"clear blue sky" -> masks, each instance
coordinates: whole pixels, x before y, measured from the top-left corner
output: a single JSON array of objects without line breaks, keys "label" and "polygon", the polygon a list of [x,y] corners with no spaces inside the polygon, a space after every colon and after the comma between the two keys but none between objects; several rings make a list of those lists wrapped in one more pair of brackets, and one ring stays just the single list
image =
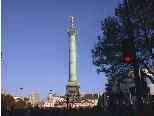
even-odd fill
[{"label": "clear blue sky", "polygon": [[29,95],[33,91],[38,91],[41,95],[46,96],[49,89],[53,89],[55,93],[61,94],[65,93],[65,87],[67,83],[69,73],[68,70],[68,36],[66,32],[68,25],[68,16],[72,15],[76,17],[77,19],[78,34],[77,37],[77,48],[78,78],[79,82],[81,91],[99,91],[104,90],[105,79],[103,74],[97,75],[96,71],[96,67],[92,65],[91,50],[96,42],[98,36],[100,32],[100,21],[106,17],[114,14],[114,8],[118,6],[119,0],[2,0],[2,47],[3,51],[2,74],[2,89],[7,89],[11,93],[17,95],[21,94],[20,87],[24,87],[22,95]]}]

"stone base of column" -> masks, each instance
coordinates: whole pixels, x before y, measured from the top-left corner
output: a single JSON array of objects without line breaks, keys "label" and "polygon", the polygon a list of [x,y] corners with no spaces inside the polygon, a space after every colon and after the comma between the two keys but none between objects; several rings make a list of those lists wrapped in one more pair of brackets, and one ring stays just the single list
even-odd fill
[{"label": "stone base of column", "polygon": [[80,100],[80,96],[79,87],[80,89],[79,85],[75,84],[70,83],[72,84],[69,83],[66,87],[66,92],[65,96],[66,94],[66,99],[67,109],[69,109],[73,108],[73,104],[76,103],[78,103]]},{"label": "stone base of column", "polygon": [[76,83],[78,82],[68,82],[68,85],[66,87],[66,96],[71,97],[79,97],[80,95],[79,88],[80,88],[78,84]]},{"label": "stone base of column", "polygon": [[76,81],[68,81],[68,83],[66,87],[66,96],[70,98],[68,99],[75,99],[79,98],[80,94],[79,89],[80,88],[78,82]]}]

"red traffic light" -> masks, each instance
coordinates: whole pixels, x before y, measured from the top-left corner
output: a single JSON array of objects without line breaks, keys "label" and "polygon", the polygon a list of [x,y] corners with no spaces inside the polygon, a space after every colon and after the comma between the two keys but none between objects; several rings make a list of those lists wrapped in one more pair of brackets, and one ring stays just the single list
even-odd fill
[{"label": "red traffic light", "polygon": [[130,51],[126,51],[128,52],[125,52],[122,59],[122,63],[126,64],[130,64],[133,63],[134,57],[133,53]]}]

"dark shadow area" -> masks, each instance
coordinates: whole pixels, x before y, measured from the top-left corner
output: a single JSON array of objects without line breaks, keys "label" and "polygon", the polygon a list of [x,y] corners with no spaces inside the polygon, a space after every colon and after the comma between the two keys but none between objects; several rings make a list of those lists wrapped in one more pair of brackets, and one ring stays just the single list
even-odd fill
[{"label": "dark shadow area", "polygon": [[118,110],[106,111],[100,110],[100,109],[96,107],[92,108],[86,108],[70,109],[68,110],[64,108],[34,108],[18,109],[10,111],[6,111],[3,107],[2,109],[2,113],[1,111],[2,116],[153,116],[154,112],[154,110],[151,109],[154,109],[154,105],[152,106],[144,106],[149,110],[142,112],[139,113],[132,110],[126,109],[124,108],[126,107],[120,107],[122,108]]}]

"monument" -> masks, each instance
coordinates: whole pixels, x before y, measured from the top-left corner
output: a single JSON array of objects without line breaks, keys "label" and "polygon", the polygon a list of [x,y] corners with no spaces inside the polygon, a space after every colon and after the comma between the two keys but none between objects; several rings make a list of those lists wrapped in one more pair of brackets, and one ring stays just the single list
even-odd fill
[{"label": "monument", "polygon": [[77,59],[76,61],[77,52],[76,47],[77,49],[76,44],[76,37],[77,35],[75,21],[75,17],[71,16],[69,18],[69,27],[67,31],[69,38],[69,78],[66,88],[66,96],[68,96],[70,98],[74,98],[79,97],[79,84],[77,78]]}]

